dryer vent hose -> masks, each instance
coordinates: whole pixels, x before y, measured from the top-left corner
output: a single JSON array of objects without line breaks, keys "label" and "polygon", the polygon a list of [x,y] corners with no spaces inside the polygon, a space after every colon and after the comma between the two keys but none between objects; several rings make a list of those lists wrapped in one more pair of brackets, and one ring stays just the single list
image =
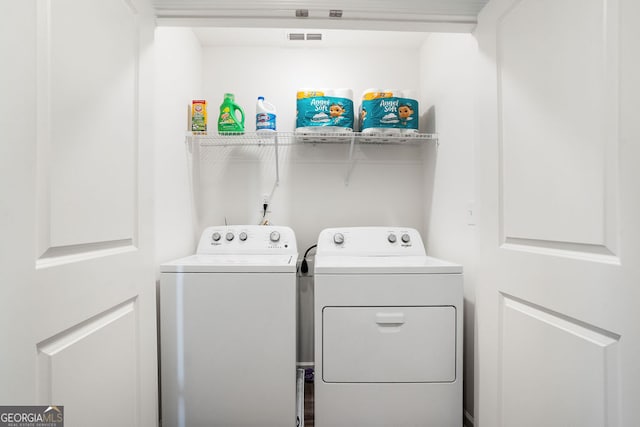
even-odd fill
[{"label": "dryer vent hose", "polygon": [[300,267],[300,271],[303,275],[308,273],[308,264],[306,258],[309,252],[313,249],[317,247],[317,244],[314,244],[306,250],[301,263]]}]

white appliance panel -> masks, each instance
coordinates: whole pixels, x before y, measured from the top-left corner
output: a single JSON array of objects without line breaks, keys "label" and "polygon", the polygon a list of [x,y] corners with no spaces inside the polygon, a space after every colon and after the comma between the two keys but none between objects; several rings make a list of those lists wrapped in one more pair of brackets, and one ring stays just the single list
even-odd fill
[{"label": "white appliance panel", "polygon": [[323,312],[323,335],[322,339],[323,355],[322,379],[326,382],[376,382],[387,383],[410,382],[453,382],[456,378],[456,309],[452,306],[436,306],[404,307],[324,307]]},{"label": "white appliance panel", "polygon": [[329,256],[352,257],[400,257],[425,256],[426,254],[422,240],[418,231],[412,228],[390,227],[350,227],[346,228],[330,228],[322,230],[318,238],[318,244],[317,255],[321,257]]},{"label": "white appliance panel", "polygon": [[291,228],[282,226],[240,225],[216,226],[206,228],[201,235],[196,253],[200,255],[218,255],[233,254],[246,256],[251,255],[292,255],[297,254],[297,247],[295,234]]},{"label": "white appliance panel", "polygon": [[426,256],[417,230],[396,227],[329,228],[320,233],[315,264],[314,308],[315,380],[315,425],[319,427],[384,426],[405,426],[430,425],[442,427],[460,427],[462,420],[462,347],[463,278],[461,266]]},{"label": "white appliance panel", "polygon": [[316,273],[355,274],[365,274],[369,273],[382,274],[443,274],[462,273],[462,266],[452,263],[423,255],[421,256],[350,256],[330,255],[316,258],[315,267]]},{"label": "white appliance panel", "polygon": [[295,272],[296,266],[297,256],[293,255],[245,255],[230,254],[226,255],[194,255],[161,265],[161,272],[198,272],[202,273],[221,272],[263,273],[266,272]]},{"label": "white appliance panel", "polygon": [[200,426],[282,427],[296,424],[295,400],[296,386],[296,243],[293,231],[287,227],[255,226],[208,227],[203,233],[197,254],[161,266],[160,308],[162,406],[162,424],[167,427]]},{"label": "white appliance panel", "polygon": [[[163,391],[163,425],[174,426],[236,425],[281,427],[287,425],[295,426],[295,275],[287,273],[252,274],[232,273],[203,274],[199,273],[163,273],[161,291],[162,310],[161,315],[162,375]],[[268,396],[268,399],[250,398],[249,395]]]}]

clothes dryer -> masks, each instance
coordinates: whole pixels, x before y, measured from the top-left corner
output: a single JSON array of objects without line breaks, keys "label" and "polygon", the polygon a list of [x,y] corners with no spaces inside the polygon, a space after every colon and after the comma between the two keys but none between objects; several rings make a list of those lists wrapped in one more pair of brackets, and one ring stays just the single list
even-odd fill
[{"label": "clothes dryer", "polygon": [[461,427],[463,418],[462,395],[462,357],[463,283],[462,266],[426,256],[420,235],[415,229],[394,227],[327,228],[320,233],[314,269],[315,283],[314,319],[315,323],[315,425],[319,427],[362,426],[418,426]]},{"label": "clothes dryer", "polygon": [[222,226],[208,228],[203,232],[196,254],[161,266],[160,305],[162,425],[166,427],[296,426],[296,273],[297,247],[294,233],[289,227],[267,226]]}]

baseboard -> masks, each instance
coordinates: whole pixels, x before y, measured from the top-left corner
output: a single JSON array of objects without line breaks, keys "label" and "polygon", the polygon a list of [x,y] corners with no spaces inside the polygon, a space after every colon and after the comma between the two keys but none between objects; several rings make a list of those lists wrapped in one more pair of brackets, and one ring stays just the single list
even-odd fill
[{"label": "baseboard", "polygon": [[474,427],[475,423],[473,416],[468,412],[469,411],[464,410],[464,427]]}]

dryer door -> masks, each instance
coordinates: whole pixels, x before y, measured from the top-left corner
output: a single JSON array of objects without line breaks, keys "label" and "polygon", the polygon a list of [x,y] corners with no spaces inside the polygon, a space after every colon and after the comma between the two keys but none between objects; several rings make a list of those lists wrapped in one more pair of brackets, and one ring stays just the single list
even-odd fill
[{"label": "dryer door", "polygon": [[323,311],[323,358],[322,374],[324,382],[349,383],[450,382],[456,381],[456,308],[452,306],[423,306],[401,307],[325,307]]}]

